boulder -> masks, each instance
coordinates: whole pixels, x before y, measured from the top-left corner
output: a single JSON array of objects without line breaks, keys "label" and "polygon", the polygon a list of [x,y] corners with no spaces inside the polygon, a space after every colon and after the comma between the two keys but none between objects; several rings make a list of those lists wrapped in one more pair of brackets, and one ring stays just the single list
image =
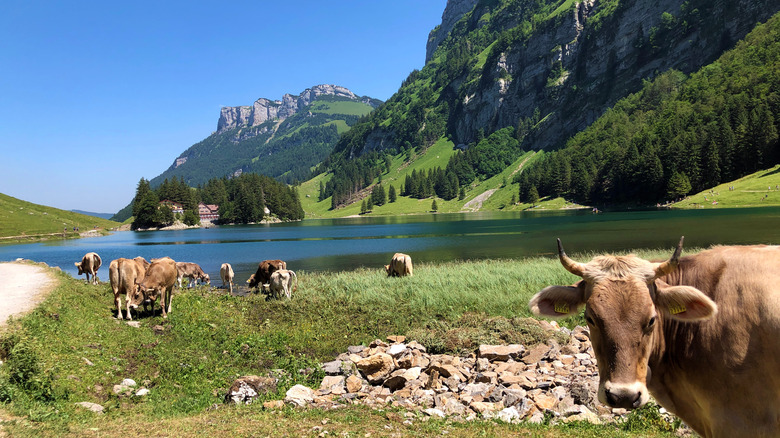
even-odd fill
[{"label": "boulder", "polygon": [[313,402],[315,398],[314,390],[303,385],[298,384],[294,386],[287,391],[284,400],[285,403],[294,405],[297,407],[306,407],[308,404]]},{"label": "boulder", "polygon": [[362,359],[355,363],[357,367],[363,374],[370,383],[374,384],[381,383],[393,370],[394,364],[392,356],[385,353],[379,353]]},{"label": "boulder", "polygon": [[269,377],[261,377],[253,375],[239,377],[231,386],[224,397],[224,403],[245,404],[251,404],[259,395],[276,391],[277,379]]},{"label": "boulder", "polygon": [[490,361],[506,361],[510,359],[519,359],[525,349],[522,345],[516,344],[509,345],[480,345],[477,352],[478,357],[487,359]]}]

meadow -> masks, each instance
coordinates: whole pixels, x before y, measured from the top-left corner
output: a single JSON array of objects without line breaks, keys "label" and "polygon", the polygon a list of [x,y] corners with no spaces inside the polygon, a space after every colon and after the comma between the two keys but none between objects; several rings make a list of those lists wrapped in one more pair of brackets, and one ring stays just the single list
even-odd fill
[{"label": "meadow", "polygon": [[[560,436],[671,436],[653,408],[630,414],[622,424],[512,425],[491,420],[463,423],[434,419],[403,425],[403,411],[389,409],[376,411],[357,406],[335,411],[285,409],[277,411],[263,411],[261,403],[239,407],[224,405],[222,399],[231,383],[240,375],[267,375],[273,370],[281,379],[277,393],[262,396],[260,401],[283,398],[286,389],[297,383],[317,388],[323,376],[317,364],[331,360],[348,347],[399,334],[424,344],[430,352],[469,354],[480,344],[520,343],[531,346],[549,337],[531,320],[527,302],[534,293],[550,284],[570,284],[577,279],[562,268],[555,258],[530,259],[470,261],[416,265],[414,277],[387,278],[382,270],[364,269],[334,273],[298,273],[300,284],[292,300],[265,300],[262,295],[233,296],[218,288],[199,287],[174,293],[173,311],[167,320],[142,314],[137,328],[113,318],[113,298],[108,284],[88,285],[61,272],[54,272],[60,284],[33,313],[11,322],[0,338],[0,418],[4,419],[0,431],[16,436],[183,436],[230,434],[240,436],[314,436],[326,432],[343,436],[496,436],[510,434],[547,437]],[[145,397],[118,397],[111,387],[129,377],[152,391]],[[73,405],[84,400],[105,406],[105,413],[99,416]],[[668,249],[638,251],[645,258],[667,258]],[[581,316],[560,321],[569,328],[584,323]],[[588,260],[592,254],[573,255],[580,260]]]}]

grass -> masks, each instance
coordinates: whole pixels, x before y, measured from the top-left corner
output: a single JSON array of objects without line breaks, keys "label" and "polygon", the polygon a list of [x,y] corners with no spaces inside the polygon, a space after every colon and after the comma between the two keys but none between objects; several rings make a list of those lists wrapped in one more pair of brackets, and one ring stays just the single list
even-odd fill
[{"label": "grass", "polygon": [[[528,299],[548,284],[570,284],[576,279],[551,258],[417,264],[414,277],[388,279],[380,268],[334,273],[299,273],[300,287],[292,301],[266,301],[258,295],[235,297],[218,290],[199,288],[177,292],[169,319],[141,315],[139,329],[112,318],[113,300],[108,284],[94,286],[53,270],[60,284],[34,312],[12,322],[0,339],[0,417],[15,419],[3,422],[1,431],[22,436],[118,436],[129,432],[141,435],[192,436],[209,431],[239,435],[317,435],[324,429],[344,436],[387,435],[431,436],[447,433],[457,436],[493,436],[511,433],[526,436],[629,436],[617,425],[593,426],[587,425],[559,426],[508,425],[490,421],[462,424],[445,421],[415,419],[410,427],[397,420],[402,413],[372,411],[355,406],[341,411],[263,411],[259,404],[246,407],[225,407],[220,400],[236,377],[249,374],[265,375],[275,369],[282,378],[278,391],[260,400],[278,399],[296,382],[317,388],[322,377],[319,371],[300,373],[302,369],[317,370],[316,363],[331,360],[348,347],[397,333],[420,341],[432,352],[471,352],[481,343],[519,342],[529,346],[550,336],[529,320]],[[111,387],[129,377],[152,391],[146,398],[115,396]],[[104,405],[106,413],[100,417],[73,405],[84,400]],[[639,251],[644,258],[667,258],[668,249]],[[657,428],[646,426],[640,436],[664,436]],[[569,326],[583,323],[581,316],[561,322]],[[574,256],[585,261],[591,255]]]},{"label": "grass", "polygon": [[82,233],[96,228],[102,232],[108,229],[119,227],[120,223],[95,217],[35,204],[17,199],[0,193],[0,242],[13,242],[59,238],[63,237],[63,229],[68,228],[65,237],[78,237],[78,233],[73,229],[78,227]]},{"label": "grass", "polygon": [[[744,177],[689,196],[683,200],[672,205],[673,208],[729,208],[752,207],[780,206],[780,164],[774,167],[751,174]],[[732,186],[735,190],[728,190]]]}]

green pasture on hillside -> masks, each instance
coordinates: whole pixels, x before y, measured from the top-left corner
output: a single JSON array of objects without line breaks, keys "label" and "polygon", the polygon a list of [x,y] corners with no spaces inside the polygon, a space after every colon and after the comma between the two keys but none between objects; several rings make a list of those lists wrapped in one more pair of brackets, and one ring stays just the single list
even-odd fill
[{"label": "green pasture on hillside", "polygon": [[121,226],[120,223],[95,217],[26,202],[4,194],[0,194],[0,238],[9,237],[18,237],[18,239],[3,239],[11,241],[52,238],[52,233],[61,238],[66,227],[65,238],[79,237],[74,228],[78,228],[80,233],[96,229],[102,232]]},{"label": "green pasture on hillside", "polygon": [[725,183],[699,193],[691,195],[679,202],[672,204],[673,208],[724,208],[776,206],[780,205],[780,164],[768,169],[757,172],[731,182]]},{"label": "green pasture on hillside", "polygon": [[[191,436],[202,434],[275,435],[274,431],[291,429],[294,436],[309,436],[314,426],[323,426],[345,436],[363,436],[368,430],[385,437],[390,429],[406,436],[504,436],[511,433],[550,437],[565,436],[673,436],[661,430],[669,428],[652,409],[632,414],[625,423],[606,425],[575,424],[553,427],[542,425],[509,425],[490,420],[459,424],[437,419],[405,426],[394,420],[403,410],[372,411],[358,406],[338,411],[263,411],[261,403],[238,407],[224,406],[221,399],[232,382],[241,375],[274,373],[281,378],[277,392],[261,397],[261,401],[280,398],[295,383],[317,388],[323,376],[317,364],[331,360],[350,345],[364,344],[396,333],[424,344],[430,353],[470,353],[480,344],[521,343],[530,346],[551,336],[530,319],[527,303],[532,295],[549,284],[570,284],[575,279],[553,258],[514,259],[417,264],[414,277],[387,278],[380,268],[333,273],[298,273],[300,285],[292,300],[265,300],[261,295],[231,296],[223,290],[202,287],[175,292],[170,318],[141,314],[138,329],[114,318],[113,296],[107,283],[94,286],[53,270],[60,284],[34,312],[12,323],[0,336],[0,414],[2,429],[16,436],[125,436],[128,431],[142,435]],[[111,389],[127,377],[152,391],[146,397],[118,397]],[[84,401],[102,404],[107,412],[100,417],[73,404]],[[668,258],[668,249],[637,251],[646,258]],[[570,327],[583,323],[581,315],[561,322]],[[592,254],[574,255],[575,259],[588,260]]]}]

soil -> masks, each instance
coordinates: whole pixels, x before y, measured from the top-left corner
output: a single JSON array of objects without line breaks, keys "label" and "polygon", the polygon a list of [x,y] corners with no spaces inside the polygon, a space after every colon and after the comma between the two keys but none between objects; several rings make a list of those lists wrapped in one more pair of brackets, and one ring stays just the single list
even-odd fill
[{"label": "soil", "polygon": [[48,268],[25,263],[0,263],[0,312],[0,328],[5,326],[10,316],[18,317],[34,309],[59,282]]}]

